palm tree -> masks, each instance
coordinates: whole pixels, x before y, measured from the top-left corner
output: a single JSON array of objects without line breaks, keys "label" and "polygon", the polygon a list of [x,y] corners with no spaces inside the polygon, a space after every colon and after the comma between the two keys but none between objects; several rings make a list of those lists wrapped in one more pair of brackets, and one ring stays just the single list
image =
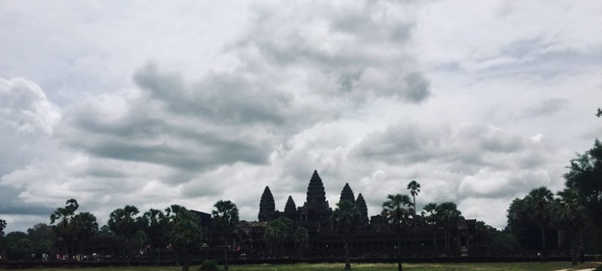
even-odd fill
[{"label": "palm tree", "polygon": [[425,219],[426,224],[430,225],[431,227],[431,231],[433,234],[433,247],[435,251],[435,255],[439,254],[438,253],[436,235],[436,230],[440,223],[437,214],[437,204],[435,203],[429,203],[424,206],[423,210],[422,215]]},{"label": "palm tree", "polygon": [[271,253],[273,248],[279,246],[283,254],[284,247],[284,243],[286,239],[292,232],[292,225],[291,220],[286,217],[280,217],[276,219],[271,221],[267,225],[265,230],[264,237],[266,241],[270,246]]},{"label": "palm tree", "polygon": [[108,224],[110,230],[123,240],[124,244],[124,253],[127,258],[128,265],[130,260],[129,254],[133,249],[136,244],[134,239],[136,236],[138,231],[142,230],[142,224],[136,217],[139,212],[138,208],[134,206],[127,205],[123,208],[119,208],[110,213]]},{"label": "palm tree", "polygon": [[76,238],[77,238],[81,245],[82,253],[85,253],[84,243],[88,241],[94,237],[98,231],[99,226],[96,217],[92,214],[88,212],[81,212],[73,217],[72,230]]},{"label": "palm tree", "polygon": [[582,232],[585,221],[584,209],[578,199],[578,194],[576,190],[571,188],[566,188],[562,191],[558,192],[559,199],[554,203],[555,222],[557,222],[561,228],[565,229],[569,234],[571,242],[571,248],[572,266],[577,265],[578,261],[578,250],[577,235]]},{"label": "palm tree", "polygon": [[408,184],[407,189],[411,191],[410,192],[413,198],[413,215],[414,237],[415,245],[417,248],[417,216],[416,197],[420,192],[421,185],[420,187],[420,185],[417,181],[413,180]]},{"label": "palm tree", "polygon": [[174,224],[169,232],[170,239],[176,249],[182,257],[182,271],[188,271],[190,264],[190,255],[196,251],[198,251],[201,246],[203,235],[202,228],[201,230],[199,217],[184,208],[180,208],[177,216],[178,218]]},{"label": "palm tree", "polygon": [[439,219],[440,224],[444,227],[446,252],[448,255],[451,254],[451,245],[449,241],[449,232],[457,226],[457,221],[462,218],[461,212],[457,209],[457,205],[452,202],[445,202],[438,205],[436,210],[438,221]]},{"label": "palm tree", "polygon": [[153,250],[157,251],[156,262],[157,266],[159,264],[161,255],[161,249],[166,246],[166,236],[168,231],[169,223],[167,218],[164,213],[160,210],[154,209],[150,209],[149,211],[145,212],[141,218],[141,220],[144,226],[144,230],[149,239],[150,244]]},{"label": "palm tree", "polygon": [[545,228],[549,222],[549,206],[553,199],[553,194],[548,188],[544,187],[539,187],[531,190],[527,197],[527,201],[529,206],[531,210],[531,218],[533,222],[539,225],[541,229],[542,247],[541,259],[543,263],[546,261],[546,257]]},{"label": "palm tree", "polygon": [[224,242],[224,269],[229,270],[227,253],[228,249],[229,241],[231,235],[239,221],[239,214],[237,206],[233,202],[220,200],[214,206],[215,209],[212,212],[214,224]]},{"label": "palm tree", "polygon": [[360,215],[356,205],[350,201],[342,201],[337,204],[337,206],[332,215],[332,219],[333,225],[344,242],[345,258],[345,270],[351,270],[350,261],[350,254],[349,243],[352,239],[355,233],[357,227],[360,222]]},{"label": "palm tree", "polygon": [[50,225],[56,225],[52,228],[61,239],[61,248],[64,248],[64,241],[69,237],[71,240],[71,253],[73,253],[73,238],[74,240],[73,228],[71,227],[71,223],[75,215],[75,211],[77,210],[79,206],[78,202],[74,199],[70,199],[66,201],[66,206],[64,208],[58,207],[50,216]]},{"label": "palm tree", "polygon": [[306,246],[309,239],[309,233],[307,229],[303,227],[298,227],[295,231],[293,235],[293,240],[295,244],[297,251],[298,249],[299,256],[302,256],[302,253]]},{"label": "palm tree", "polygon": [[381,213],[384,220],[390,227],[394,229],[397,234],[397,243],[398,265],[398,271],[402,271],[401,250],[401,234],[405,223],[408,219],[409,213],[410,212],[407,207],[412,205],[411,204],[409,196],[400,194],[391,194],[387,196],[387,200],[382,205],[383,209]]},{"label": "palm tree", "polygon": [[[174,225],[178,223],[178,219],[180,218],[178,215],[182,209],[187,209],[182,206],[176,204],[172,204],[171,206],[165,209],[165,218],[166,222],[169,226],[167,227],[171,227]],[[175,250],[175,264],[178,265],[180,264],[178,250]]]}]

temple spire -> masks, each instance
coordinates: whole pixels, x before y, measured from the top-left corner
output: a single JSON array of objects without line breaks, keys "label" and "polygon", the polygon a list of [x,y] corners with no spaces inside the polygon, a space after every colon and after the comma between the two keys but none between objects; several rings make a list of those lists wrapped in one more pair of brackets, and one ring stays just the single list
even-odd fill
[{"label": "temple spire", "polygon": [[348,183],[346,183],[341,193],[340,198],[340,202],[344,201],[345,200],[355,203],[355,197],[353,192],[351,188]]},{"label": "temple spire", "polygon": [[273,196],[268,186],[266,186],[260,200],[260,208],[258,218],[260,222],[269,220],[274,213],[275,211],[275,204]]},{"label": "temple spire", "polygon": [[297,210],[296,205],[292,197],[292,196],[289,195],[288,199],[285,206],[284,212],[287,213],[293,213]]},{"label": "temple spire", "polygon": [[307,198],[306,200],[308,204],[317,205],[317,206],[325,204],[326,200],[325,195],[325,190],[321,179],[318,173],[315,169],[308,185]]},{"label": "temple spire", "polygon": [[360,193],[357,198],[356,205],[358,210],[360,214],[360,221],[362,225],[367,225],[369,222],[368,216],[367,205],[365,199],[364,199],[362,194]]}]

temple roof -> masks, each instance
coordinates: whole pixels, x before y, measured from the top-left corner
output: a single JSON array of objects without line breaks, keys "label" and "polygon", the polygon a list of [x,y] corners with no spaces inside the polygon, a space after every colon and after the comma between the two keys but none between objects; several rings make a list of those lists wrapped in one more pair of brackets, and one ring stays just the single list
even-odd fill
[{"label": "temple roof", "polygon": [[287,213],[291,213],[296,211],[297,210],[296,205],[292,197],[292,196],[289,195],[288,199],[285,206],[284,212]]},{"label": "temple roof", "polygon": [[275,211],[275,204],[273,196],[268,186],[266,186],[260,200],[259,220],[264,222],[266,218],[272,215]]},{"label": "temple roof", "polygon": [[314,170],[314,172],[310,180],[310,182],[308,186],[307,197],[306,201],[311,204],[312,203],[317,205],[321,205],[325,203],[326,201],[325,194],[325,190],[321,179],[316,170]]},{"label": "temple roof", "polygon": [[369,222],[368,216],[367,205],[365,200],[362,194],[360,193],[357,198],[356,203],[357,208],[360,214],[360,220],[363,225],[367,225]]},{"label": "temple roof", "polygon": [[349,201],[353,203],[355,203],[355,197],[353,192],[351,188],[348,183],[346,183],[341,193],[340,197],[340,201],[348,200]]}]

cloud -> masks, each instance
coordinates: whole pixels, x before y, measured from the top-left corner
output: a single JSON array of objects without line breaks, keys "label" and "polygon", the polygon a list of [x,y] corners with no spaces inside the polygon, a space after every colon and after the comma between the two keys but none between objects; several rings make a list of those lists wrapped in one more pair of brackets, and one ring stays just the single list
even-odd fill
[{"label": "cloud", "polygon": [[316,93],[326,98],[347,99],[360,103],[370,99],[383,97],[403,100],[413,103],[422,102],[430,96],[430,82],[420,69],[416,59],[411,53],[409,41],[411,36],[413,25],[412,15],[416,7],[393,2],[381,1],[368,1],[345,5],[315,2],[318,7],[296,2],[279,7],[275,13],[273,7],[259,5],[255,10],[257,19],[251,27],[249,33],[232,47],[235,53],[245,60],[244,64],[253,69],[265,69],[266,72],[288,74],[292,77],[300,77],[308,92]]},{"label": "cloud", "polygon": [[549,116],[562,110],[566,110],[570,102],[568,100],[559,98],[554,98],[552,99],[548,99],[540,101],[539,104],[530,107],[523,110],[521,117],[532,117]]},{"label": "cloud", "polygon": [[0,92],[0,188],[11,203],[0,211],[16,229],[47,221],[43,212],[62,206],[67,198],[76,197],[84,210],[94,212],[103,224],[111,210],[132,203],[141,209],[162,208],[176,202],[201,211],[210,211],[215,200],[228,199],[238,203],[243,219],[255,220],[263,187],[269,185],[281,210],[289,194],[302,206],[310,175],[316,168],[324,180],[328,200],[334,205],[345,182],[367,199],[370,215],[376,214],[388,193],[407,193],[407,181],[418,180],[424,189],[417,199],[419,207],[429,202],[456,201],[466,216],[480,219],[503,228],[503,214],[480,208],[487,205],[503,210],[514,196],[521,196],[534,186],[547,185],[554,190],[561,188],[564,167],[575,152],[591,148],[592,135],[600,134],[599,120],[592,116],[602,97],[599,81],[602,41],[596,33],[602,6],[595,2],[561,3],[536,2],[522,3],[460,1],[388,1],[232,2],[224,3],[184,2],[174,5],[108,2],[101,6],[91,2],[76,6],[44,3],[12,2],[0,10],[0,32],[5,38],[0,46],[0,77]]},{"label": "cloud", "polygon": [[53,104],[49,102],[45,94],[38,85],[28,80],[20,78],[16,78],[8,80],[0,78],[0,120],[3,126],[8,126],[15,129],[17,133],[25,134],[29,133],[40,132],[50,134],[53,132],[52,127],[60,118],[61,114],[59,109]]},{"label": "cloud", "polygon": [[457,127],[439,127],[426,124],[420,125],[413,123],[393,124],[382,131],[377,131],[368,135],[352,150],[352,154],[361,159],[382,161],[392,164],[400,164],[425,163],[431,161],[444,163],[450,168],[467,172],[483,167],[498,167],[529,168],[538,167],[541,154],[550,152],[550,148],[533,140],[529,137],[523,137],[511,134],[497,127],[470,124]]}]

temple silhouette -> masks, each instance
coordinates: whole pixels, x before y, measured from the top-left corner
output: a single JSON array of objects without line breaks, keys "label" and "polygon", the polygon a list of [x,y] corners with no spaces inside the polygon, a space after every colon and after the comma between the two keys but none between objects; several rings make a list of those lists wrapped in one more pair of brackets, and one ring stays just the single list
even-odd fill
[{"label": "temple silhouette", "polygon": [[[280,217],[288,217],[292,222],[293,230],[300,226],[307,229],[309,233],[309,243],[303,253],[305,258],[336,258],[341,257],[344,243],[332,226],[331,217],[333,210],[326,198],[326,193],[323,182],[317,171],[314,171],[309,181],[305,202],[301,206],[297,206],[293,198],[289,196],[282,212],[277,210],[271,189],[267,185],[260,198],[259,205],[258,221],[241,221],[236,230],[235,246],[244,252],[245,257],[256,259],[270,257],[266,254],[269,250],[264,237],[265,228],[269,222]],[[435,228],[419,222],[415,230],[411,221],[408,225],[401,238],[401,245],[404,257],[451,257],[474,256],[479,253],[475,248],[480,245],[475,233],[476,220],[461,218],[456,224],[449,228]],[[396,258],[397,234],[388,228],[380,214],[369,216],[366,201],[361,193],[356,197],[350,185],[346,183],[340,193],[340,201],[346,200],[355,203],[361,217],[357,232],[350,245],[352,257],[369,259],[378,258]],[[296,246],[291,237],[278,249],[282,255],[296,255]]]}]

